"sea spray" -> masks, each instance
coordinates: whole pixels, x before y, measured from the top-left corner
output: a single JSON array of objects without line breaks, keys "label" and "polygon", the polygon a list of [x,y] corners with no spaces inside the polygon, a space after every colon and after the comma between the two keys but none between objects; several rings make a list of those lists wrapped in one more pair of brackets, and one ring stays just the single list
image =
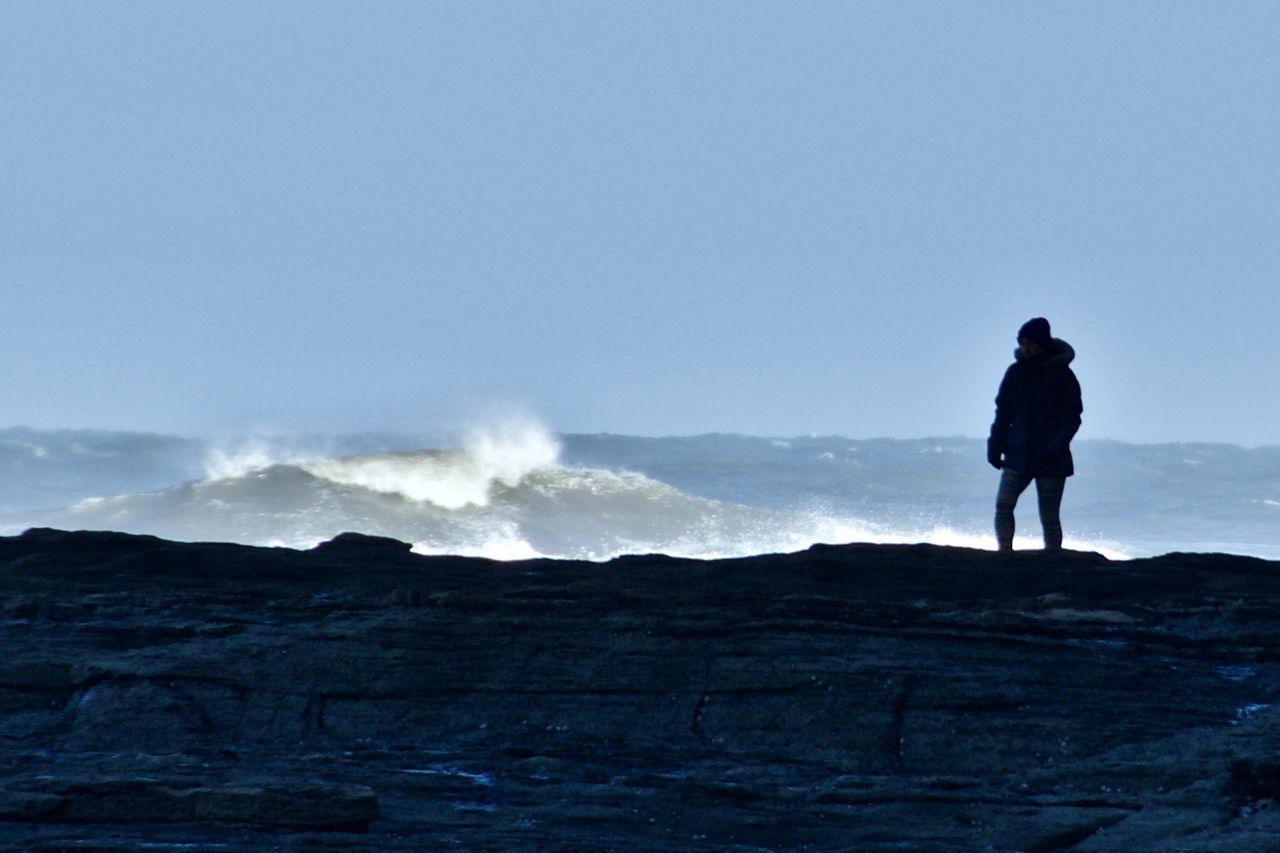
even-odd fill
[{"label": "sea spray", "polygon": [[209,448],[204,461],[205,479],[210,480],[235,479],[277,464],[287,464],[309,458],[310,454],[287,451],[265,437],[255,436],[232,441],[218,442]]},{"label": "sea spray", "polygon": [[451,510],[469,506],[484,507],[489,504],[493,487],[499,484],[513,489],[532,471],[555,465],[560,451],[559,444],[544,427],[531,421],[514,424],[497,424],[474,429],[468,434],[463,451],[447,451],[385,454],[358,458],[313,460],[301,463],[300,467],[317,477]]}]

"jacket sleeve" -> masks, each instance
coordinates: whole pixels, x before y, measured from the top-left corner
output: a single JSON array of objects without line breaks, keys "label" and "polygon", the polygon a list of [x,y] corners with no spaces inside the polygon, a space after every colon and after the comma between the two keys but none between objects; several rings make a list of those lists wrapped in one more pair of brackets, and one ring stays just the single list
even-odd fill
[{"label": "jacket sleeve", "polygon": [[988,442],[988,452],[1002,453],[1006,448],[1007,432],[1013,417],[1012,403],[1010,385],[1010,371],[1006,371],[999,388],[995,401],[996,406],[994,419],[990,431]]},{"label": "jacket sleeve", "polygon": [[1061,452],[1065,451],[1081,425],[1081,417],[1083,412],[1082,393],[1078,380],[1072,371],[1068,369],[1065,373],[1062,389],[1062,421],[1051,437],[1051,447]]}]

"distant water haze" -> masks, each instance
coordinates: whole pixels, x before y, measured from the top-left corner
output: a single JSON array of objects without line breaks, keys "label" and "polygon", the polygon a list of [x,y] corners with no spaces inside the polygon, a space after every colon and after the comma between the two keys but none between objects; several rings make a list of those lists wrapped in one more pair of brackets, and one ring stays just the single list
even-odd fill
[{"label": "distant water haze", "polygon": [[[0,433],[0,533],[13,534],[32,526],[116,530],[183,540],[308,547],[348,530],[398,538],[424,553],[453,553],[508,559],[542,556],[602,560],[626,553],[658,552],[688,557],[723,557],[802,549],[819,542],[931,543],[993,549],[991,519],[997,474],[986,465],[983,441],[974,438],[870,439],[824,436],[780,438],[733,435],[670,437],[556,434],[534,420],[522,419],[470,429],[452,446],[423,446],[422,438],[386,433],[249,437],[215,440],[139,433],[11,428]],[[1063,514],[1067,547],[1125,558],[1174,551],[1219,551],[1280,559],[1280,448],[1206,444],[1139,445],[1086,439],[1075,444],[1078,474],[1068,482]],[[1040,547],[1033,490],[1020,504],[1017,548]]]}]

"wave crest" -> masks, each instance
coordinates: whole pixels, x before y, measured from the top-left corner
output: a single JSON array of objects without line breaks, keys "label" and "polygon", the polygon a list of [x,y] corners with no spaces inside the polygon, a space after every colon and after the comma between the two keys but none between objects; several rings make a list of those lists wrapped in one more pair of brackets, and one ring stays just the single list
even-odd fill
[{"label": "wave crest", "polygon": [[233,441],[225,441],[211,445],[206,451],[203,466],[206,480],[221,480],[238,478],[280,464],[295,464],[314,455],[300,450],[283,447],[280,441],[261,436],[253,436]]},{"label": "wave crest", "polygon": [[312,475],[339,484],[358,487],[385,494],[397,495],[414,502],[428,503],[446,510],[488,506],[495,484],[515,488],[533,471],[556,466],[560,452],[560,444],[543,426],[531,422],[495,425],[473,430],[467,437],[462,451],[427,451],[407,453],[391,453],[341,459],[322,459],[294,463]]}]

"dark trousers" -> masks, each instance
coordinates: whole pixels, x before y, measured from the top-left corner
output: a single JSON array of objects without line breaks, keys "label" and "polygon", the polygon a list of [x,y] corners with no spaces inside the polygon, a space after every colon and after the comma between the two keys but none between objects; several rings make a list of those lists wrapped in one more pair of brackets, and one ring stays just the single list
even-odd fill
[{"label": "dark trousers", "polygon": [[1010,469],[1004,468],[996,497],[995,528],[999,549],[1012,550],[1015,531],[1014,509],[1020,496],[1034,478],[1036,484],[1040,519],[1043,531],[1045,550],[1061,550],[1063,534],[1059,514],[1065,483],[1065,477],[1028,477]]}]

